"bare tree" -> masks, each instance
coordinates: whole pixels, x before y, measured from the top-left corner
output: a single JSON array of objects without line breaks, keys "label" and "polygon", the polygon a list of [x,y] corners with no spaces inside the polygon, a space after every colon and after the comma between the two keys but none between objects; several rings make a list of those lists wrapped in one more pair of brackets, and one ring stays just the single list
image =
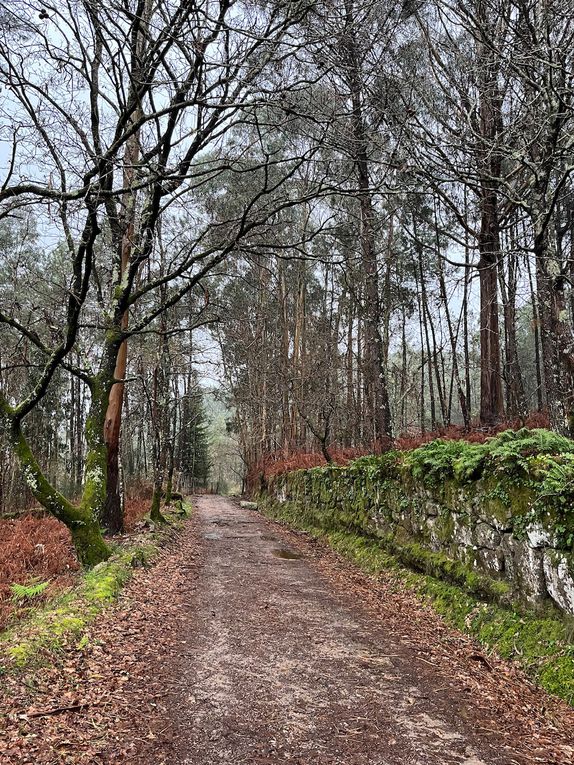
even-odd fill
[{"label": "bare tree", "polygon": [[[64,241],[69,271],[60,287],[68,305],[59,318],[60,328],[39,328],[32,317],[21,317],[17,307],[0,315],[2,323],[34,345],[45,361],[20,400],[0,399],[4,419],[31,490],[41,503],[69,526],[83,562],[94,563],[108,555],[97,525],[107,503],[108,445],[113,448],[115,435],[105,443],[106,417],[114,430],[121,394],[114,413],[107,415],[111,391],[125,382],[115,376],[125,368],[117,356],[129,338],[152,330],[163,311],[177,303],[249,235],[267,226],[277,210],[297,204],[297,198],[281,196],[281,186],[315,150],[311,144],[299,144],[290,156],[279,160],[265,149],[277,126],[259,122],[256,108],[295,84],[275,62],[299,46],[290,32],[305,8],[244,5],[239,13],[225,0],[219,4],[131,0],[65,2],[48,12],[40,2],[22,0],[10,8],[22,20],[16,47],[12,30],[4,28],[0,42],[0,80],[7,95],[1,128],[13,137],[12,152],[0,191],[1,216],[24,216],[30,209],[48,236]],[[46,394],[57,368],[72,370],[90,388],[91,402],[85,431],[87,449],[82,498],[75,506],[50,484],[33,454],[22,427],[25,419]],[[215,184],[227,173],[245,178],[251,193],[219,219],[196,198],[200,188]],[[97,352],[77,366],[69,361],[79,335],[89,325],[97,334]],[[171,208],[170,258],[163,272],[158,268],[157,230]],[[237,145],[226,139],[235,124],[254,124],[249,145]],[[85,306],[93,293],[89,316]]]}]

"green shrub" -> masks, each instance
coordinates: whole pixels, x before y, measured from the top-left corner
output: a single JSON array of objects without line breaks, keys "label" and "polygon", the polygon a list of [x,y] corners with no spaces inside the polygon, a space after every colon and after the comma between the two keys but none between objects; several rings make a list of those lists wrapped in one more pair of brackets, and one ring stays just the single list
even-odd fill
[{"label": "green shrub", "polygon": [[416,480],[420,480],[427,485],[432,486],[454,477],[454,463],[470,445],[466,442],[460,441],[438,439],[404,454],[402,463],[405,471]]}]

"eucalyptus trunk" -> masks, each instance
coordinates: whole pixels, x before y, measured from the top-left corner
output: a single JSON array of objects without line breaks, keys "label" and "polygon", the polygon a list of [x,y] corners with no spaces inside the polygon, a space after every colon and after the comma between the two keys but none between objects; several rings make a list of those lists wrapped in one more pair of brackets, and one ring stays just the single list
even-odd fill
[{"label": "eucalyptus trunk", "polygon": [[480,313],[480,348],[481,370],[480,421],[483,425],[492,426],[504,418],[504,404],[502,384],[500,342],[497,266],[501,253],[497,209],[497,201],[495,192],[487,191],[482,200],[481,228],[478,239],[479,253]]},{"label": "eucalyptus trunk", "polygon": [[354,10],[352,0],[346,0],[345,7],[349,29],[345,42],[345,52],[349,65],[349,83],[352,108],[351,123],[353,138],[353,158],[357,175],[358,195],[360,214],[360,238],[364,285],[363,325],[364,329],[364,361],[363,372],[366,415],[372,422],[371,432],[375,447],[388,448],[392,439],[391,417],[385,363],[385,352],[381,329],[383,316],[379,290],[379,282],[375,232],[376,220],[369,170],[368,138],[363,106],[363,86],[354,28]]}]

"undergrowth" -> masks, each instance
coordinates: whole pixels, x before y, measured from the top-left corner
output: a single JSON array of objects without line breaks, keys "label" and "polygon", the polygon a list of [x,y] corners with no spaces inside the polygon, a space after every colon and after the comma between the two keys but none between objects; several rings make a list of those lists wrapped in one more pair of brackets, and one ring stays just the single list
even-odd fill
[{"label": "undergrowth", "polygon": [[180,525],[183,518],[190,508],[180,503],[183,514],[163,512],[170,524],[146,534],[128,546],[116,548],[110,559],[83,573],[78,586],[56,596],[37,608],[30,608],[26,619],[15,624],[0,635],[0,673],[37,665],[52,661],[56,655],[71,646],[81,649],[86,645],[86,629],[103,608],[115,601],[124,586],[131,578],[136,568],[150,565],[162,545]]},{"label": "undergrowth", "polygon": [[[32,511],[15,518],[0,518],[0,631],[25,615],[33,600],[34,607],[47,601],[73,586],[79,567],[69,531],[64,524],[53,517]],[[149,511],[150,502],[142,490],[140,495],[127,498],[124,516],[124,528],[126,533],[133,533]],[[35,588],[39,584],[45,585],[31,596],[26,596],[26,588]],[[20,591],[23,597],[15,597]]]},{"label": "undergrowth", "polygon": [[[392,445],[393,449],[402,452],[412,451],[424,445],[437,440],[448,441],[462,441],[475,444],[481,444],[502,432],[512,430],[516,431],[527,428],[534,429],[546,429],[550,426],[547,414],[537,411],[524,418],[499,423],[495,426],[486,428],[478,423],[473,423],[469,432],[460,425],[452,425],[433,431],[403,433],[397,437]],[[326,465],[325,456],[319,451],[312,452],[299,450],[286,452],[281,450],[267,455],[255,464],[250,465],[246,479],[249,490],[256,490],[259,484],[279,475],[302,469],[309,469]],[[333,465],[347,465],[359,457],[383,451],[375,445],[358,447],[343,447],[331,444],[329,451]]]},{"label": "undergrowth", "polygon": [[14,586],[28,587],[40,582],[50,583],[34,598],[35,604],[45,601],[70,586],[73,580],[73,574],[80,568],[74,553],[69,530],[65,526],[54,518],[30,513],[16,519],[0,519],[0,630],[12,619],[30,604],[24,599],[15,598]]}]

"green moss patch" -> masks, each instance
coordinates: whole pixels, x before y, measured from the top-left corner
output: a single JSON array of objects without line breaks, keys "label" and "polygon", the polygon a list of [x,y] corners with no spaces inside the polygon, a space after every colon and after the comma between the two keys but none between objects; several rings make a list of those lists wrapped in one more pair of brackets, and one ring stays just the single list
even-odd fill
[{"label": "green moss patch", "polygon": [[85,633],[88,626],[105,607],[115,601],[124,586],[131,578],[136,568],[150,565],[165,542],[171,537],[191,508],[181,503],[181,510],[176,514],[165,513],[170,524],[146,535],[144,543],[135,543],[128,547],[117,548],[108,560],[99,564],[83,574],[77,587],[53,599],[40,608],[34,610],[26,620],[17,623],[0,635],[0,673],[36,666],[52,661],[55,656],[71,646],[79,650],[87,645],[88,638]]}]

